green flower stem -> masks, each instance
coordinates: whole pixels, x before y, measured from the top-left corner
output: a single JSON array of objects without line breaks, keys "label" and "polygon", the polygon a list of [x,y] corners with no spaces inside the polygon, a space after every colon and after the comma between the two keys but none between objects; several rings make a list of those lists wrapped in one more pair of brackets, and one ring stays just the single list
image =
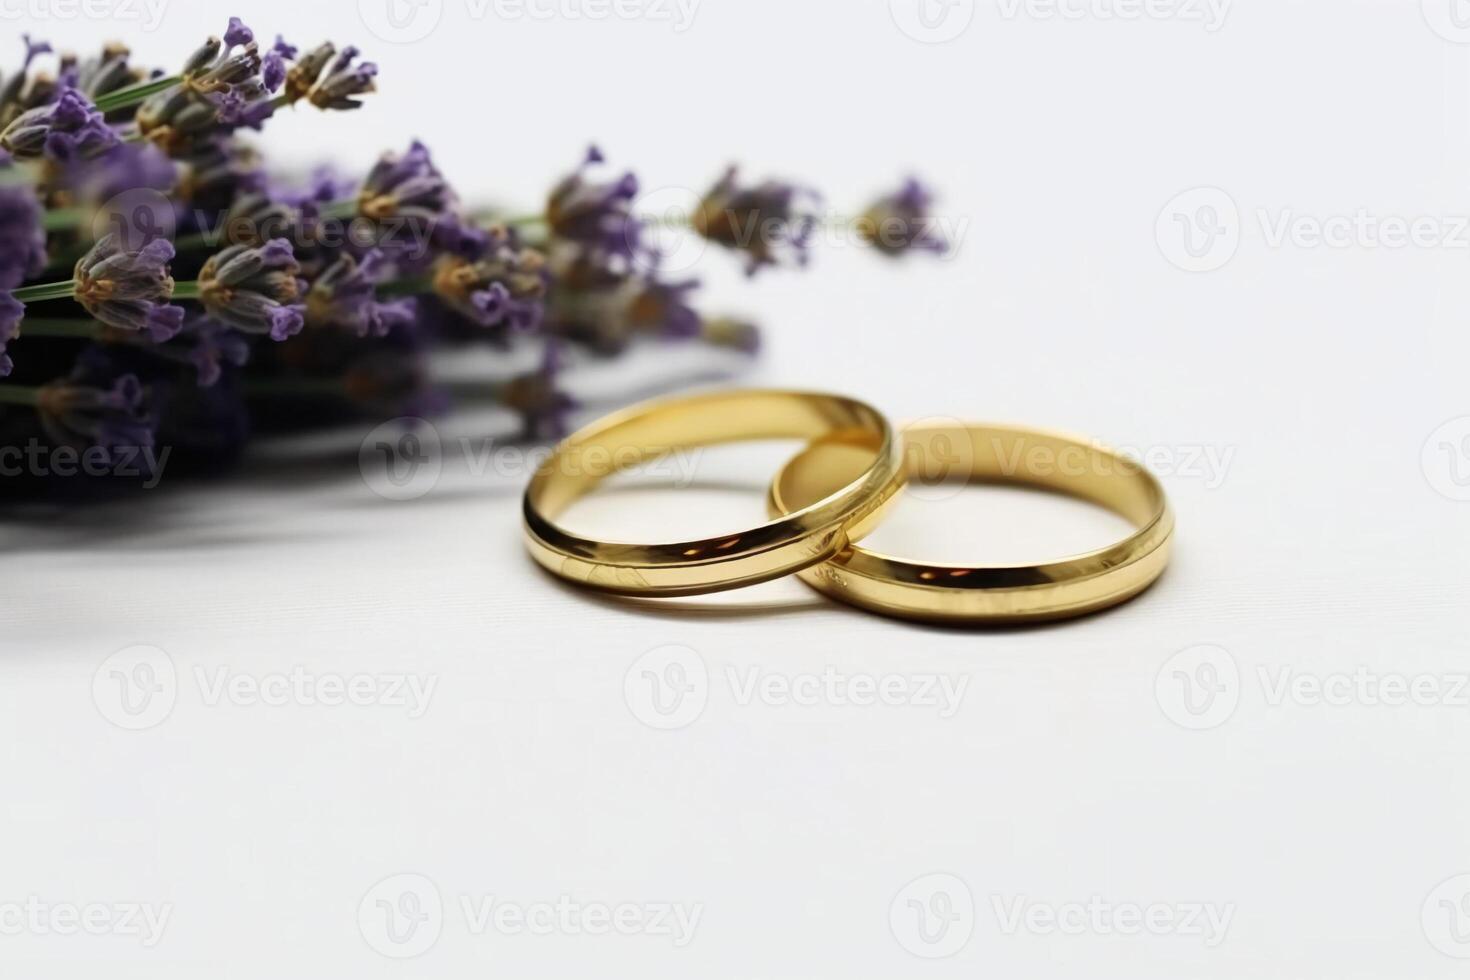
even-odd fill
[{"label": "green flower stem", "polygon": [[378,285],[378,293],[384,297],[409,296],[432,293],[434,289],[432,280],[427,277],[416,277],[385,282]]},{"label": "green flower stem", "polygon": [[200,287],[198,281],[184,281],[175,283],[172,295],[172,299],[179,300],[196,300],[200,298]]},{"label": "green flower stem", "polygon": [[15,299],[25,304],[49,300],[74,297],[76,283],[74,279],[69,279],[64,281],[26,286],[13,290],[11,294]]},{"label": "green flower stem", "polygon": [[97,321],[88,319],[40,318],[25,318],[21,324],[20,335],[24,337],[42,337],[96,339],[100,332],[100,325]]},{"label": "green flower stem", "polygon": [[18,386],[0,383],[0,403],[7,404],[33,406],[38,404],[40,392],[39,387],[27,386]]},{"label": "green flower stem", "polygon": [[94,212],[91,208],[81,207],[71,207],[48,210],[42,216],[42,226],[47,231],[59,231],[76,229],[87,223],[92,217]]},{"label": "green flower stem", "polygon": [[340,219],[354,217],[358,214],[358,201],[354,199],[345,200],[327,203],[321,207],[320,217],[324,219]]},{"label": "green flower stem", "polygon": [[139,104],[156,93],[164,91],[180,84],[184,79],[180,76],[170,76],[163,78],[142,82],[116,90],[99,97],[95,104],[98,109],[105,113]]}]

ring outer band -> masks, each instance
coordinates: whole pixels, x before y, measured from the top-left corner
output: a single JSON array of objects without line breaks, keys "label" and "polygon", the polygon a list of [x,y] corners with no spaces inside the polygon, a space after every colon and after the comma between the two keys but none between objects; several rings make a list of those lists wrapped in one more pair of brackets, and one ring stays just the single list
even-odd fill
[{"label": "ring outer band", "polygon": [[[1070,618],[1116,606],[1146,590],[1164,573],[1170,557],[1176,523],[1162,486],[1145,468],[1094,442],[1070,435],[1023,427],[974,423],[935,427],[923,434],[967,435],[978,448],[981,438],[1012,440],[1022,448],[1037,444],[1079,450],[1095,461],[1105,460],[1111,470],[1105,481],[1129,480],[1132,486],[1120,488],[1133,494],[1135,532],[1120,542],[1086,553],[1033,565],[977,566],[918,562],[881,554],[854,544],[840,551],[832,560],[797,573],[803,582],[833,599],[885,616],[930,623],[1003,625],[1046,622]],[[1020,468],[1004,475],[972,473],[966,482],[1031,486],[1086,499],[1089,495],[1040,479]],[[791,460],[773,481],[767,498],[770,512],[779,515],[794,505],[783,498],[782,489],[804,464],[811,448]],[[905,461],[911,478],[916,460],[912,430],[906,441]],[[1136,508],[1145,506],[1148,512],[1140,518]]]},{"label": "ring outer band", "polygon": [[[882,413],[862,402],[841,396],[809,392],[749,389],[658,400],[629,407],[595,422],[559,443],[531,480],[523,499],[523,525],[528,550],[535,561],[555,576],[598,591],[634,597],[681,597],[735,589],[786,576],[827,560],[873,529],[904,483],[901,443]],[[862,447],[873,454],[871,464],[860,475],[828,497],[749,530],[697,540],[654,544],[601,541],[572,535],[553,520],[565,505],[593,489],[602,479],[674,449],[743,441],[787,438],[835,440]],[[569,454],[598,447],[616,460],[606,473],[569,479],[559,471]],[[657,443],[624,437],[640,433],[658,433]],[[548,514],[542,503],[556,498]]]}]

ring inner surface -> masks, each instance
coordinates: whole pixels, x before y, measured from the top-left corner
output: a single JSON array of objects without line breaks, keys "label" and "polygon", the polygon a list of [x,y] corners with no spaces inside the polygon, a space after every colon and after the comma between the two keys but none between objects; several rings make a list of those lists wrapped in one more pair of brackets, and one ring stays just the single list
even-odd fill
[{"label": "ring inner surface", "polygon": [[[867,481],[885,482],[876,465],[889,429],[880,414],[862,403],[833,396],[787,392],[747,391],[700,396],[619,414],[578,433],[562,443],[536,474],[526,491],[527,519],[535,532],[557,545],[578,553],[595,544],[605,560],[620,557],[612,548],[641,549],[622,557],[656,561],[716,559],[729,552],[776,544],[805,533],[805,517],[815,522],[834,519],[849,503],[824,499]],[[664,545],[622,545],[612,542],[590,542],[570,535],[550,521],[607,478],[676,449],[748,441],[791,438],[829,442],[855,454],[844,458],[844,471],[850,478],[833,486],[831,493],[811,500],[777,520],[738,535]]]}]

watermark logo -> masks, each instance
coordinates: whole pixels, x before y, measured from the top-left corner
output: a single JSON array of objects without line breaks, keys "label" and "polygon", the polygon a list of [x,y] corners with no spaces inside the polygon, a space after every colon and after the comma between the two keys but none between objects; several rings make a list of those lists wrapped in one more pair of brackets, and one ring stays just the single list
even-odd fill
[{"label": "watermark logo", "polygon": [[1178,268],[1190,272],[1210,272],[1221,268],[1233,259],[1239,248],[1241,237],[1239,207],[1229,194],[1217,187],[1199,187],[1180,193],[1168,202],[1157,217],[1155,231],[1158,247],[1166,259]]},{"label": "watermark logo", "polygon": [[687,233],[702,203],[701,195],[688,188],[671,186],[654,189],[640,195],[629,208],[641,220],[629,228],[628,237],[637,235],[639,240],[627,242],[636,263],[644,272],[669,274],[684,272],[694,267],[704,255],[708,244],[703,236]]},{"label": "watermark logo", "polygon": [[1205,730],[1219,727],[1231,718],[1239,704],[1241,687],[1238,664],[1228,650],[1216,645],[1197,645],[1178,652],[1167,660],[1156,676],[1155,697],[1165,716],[1181,727],[1192,730]]},{"label": "watermark logo", "polygon": [[92,221],[92,237],[95,241],[114,234],[120,248],[129,252],[136,252],[155,240],[173,241],[176,237],[177,217],[174,203],[158,191],[147,188],[132,188],[112,197],[96,211]]},{"label": "watermark logo", "polygon": [[1425,21],[1432,30],[1442,38],[1453,43],[1465,44],[1470,43],[1470,0],[1421,0],[1421,11]]},{"label": "watermark logo", "polygon": [[162,24],[170,0],[4,0],[0,5],[0,20],[52,21],[71,22],[82,20],[118,22],[133,25],[145,32],[153,32]]},{"label": "watermark logo", "polygon": [[1424,475],[1432,488],[1446,498],[1457,501],[1470,501],[1470,416],[1463,416],[1444,423],[1429,436],[1422,449],[1421,462]]},{"label": "watermark logo", "polygon": [[1470,959],[1470,874],[1461,874],[1442,882],[1426,898],[1421,911],[1421,922],[1426,938],[1435,949],[1447,956],[1459,959]]},{"label": "watermark logo", "polygon": [[407,44],[422,40],[430,35],[437,27],[443,15],[443,0],[358,0],[359,15],[365,27],[377,38],[388,43]]},{"label": "watermark logo", "polygon": [[906,35],[919,43],[938,44],[953,40],[965,32],[973,21],[976,10],[975,0],[889,0],[890,13],[895,24]]},{"label": "watermark logo", "polygon": [[889,913],[890,929],[897,942],[909,953],[924,959],[939,959],[953,956],[965,947],[973,934],[976,916],[973,895],[964,880],[950,874],[935,873],[922,876],[905,885],[891,901]]},{"label": "watermark logo", "polygon": [[437,485],[443,471],[442,446],[437,429],[428,421],[417,418],[399,418],[375,427],[362,442],[359,451],[359,468],[365,483],[377,495],[390,501],[407,501],[423,497]]},{"label": "watermark logo", "polygon": [[444,916],[442,899],[437,886],[425,876],[416,874],[397,874],[384,879],[372,887],[362,898],[357,913],[359,930],[366,943],[375,951],[388,958],[407,959],[422,955],[435,945],[442,932]]},{"label": "watermark logo", "polygon": [[154,646],[135,645],[116,652],[103,661],[94,674],[92,686],[93,702],[103,717],[120,728],[137,731],[154,727],[168,718],[176,704],[178,692],[178,677],[173,661],[166,652]]},{"label": "watermark logo", "polygon": [[461,896],[459,902],[467,932],[474,937],[492,933],[503,936],[647,936],[666,939],[676,948],[685,948],[693,941],[704,910],[703,903],[661,902],[618,902],[584,901],[564,893],[553,900],[524,902],[507,900],[495,895]]},{"label": "watermark logo", "polygon": [[646,652],[631,665],[624,677],[624,699],[633,716],[650,727],[662,730],[673,730],[689,726],[703,713],[709,698],[709,674],[703,658],[691,648],[678,645],[666,645]]}]

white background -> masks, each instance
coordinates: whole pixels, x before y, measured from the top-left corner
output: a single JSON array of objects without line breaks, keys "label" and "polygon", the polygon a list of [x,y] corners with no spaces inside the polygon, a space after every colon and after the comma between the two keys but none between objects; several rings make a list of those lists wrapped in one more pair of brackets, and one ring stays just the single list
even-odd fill
[{"label": "white background", "polygon": [[[251,2],[240,11],[260,35],[358,42],[382,67],[382,90],[360,114],[276,119],[261,140],[278,159],[356,168],[419,134],[468,198],[532,206],[591,138],[652,188],[703,187],[729,161],[819,184],[835,208],[851,208],[915,170],[942,189],[941,215],[965,227],[955,259],[890,264],[843,241],[822,247],[812,270],[745,281],[728,256],[706,255],[707,306],[758,317],[769,342],[751,381],[854,393],[899,418],[945,415],[1057,426],[1155,453],[1180,519],[1175,563],[1158,587],[1120,610],[1056,628],[983,632],[914,628],[832,605],[794,582],[658,606],[589,597],[540,575],[522,553],[517,516],[523,469],[475,473],[456,442],[507,431],[499,416],[442,425],[445,467],[434,491],[410,503],[381,500],[352,466],[310,476],[264,451],[235,485],[196,488],[67,519],[12,519],[5,528],[0,753],[0,965],[15,977],[889,977],[1460,977],[1470,943],[1470,727],[1466,549],[1470,542],[1470,391],[1470,30],[1455,29],[1449,4],[1355,0],[1239,0],[1215,31],[1168,2],[1128,19],[1107,3],[1049,6],[963,0],[930,9],[952,40],[931,44],[903,0],[703,0],[686,31],[660,16],[591,18],[574,5],[545,19],[445,0],[418,11],[435,29],[406,45],[372,36],[352,3]],[[931,558],[1042,558],[1097,543],[1114,529],[1080,508],[976,490],[942,502],[910,501],[877,543]],[[709,533],[760,519],[762,483],[782,451],[701,456],[695,489],[606,494],[568,516],[592,531]],[[226,4],[173,1],[157,25],[68,17],[64,4],[6,2],[7,38],[25,29],[81,49],[125,35],[143,61],[171,65],[234,12]],[[699,907],[694,937],[477,930],[464,909],[495,902]],[[262,680],[297,668],[316,677],[416,675],[436,685],[425,709],[209,701],[219,676]],[[829,667],[846,676],[966,685],[954,714],[929,706],[741,699],[745,679],[820,674]],[[171,916],[156,946],[126,933],[62,936],[5,917],[28,902],[49,908],[142,903]],[[1278,683],[1358,672],[1376,680],[1427,677],[1430,705],[1280,695]],[[143,731],[120,728],[116,653],[136,646],[165,687]],[[647,676],[671,646],[696,690],[672,731],[646,725]],[[1185,917],[1194,904],[1231,916],[1225,934],[1127,932],[1129,903]],[[404,946],[385,938],[379,900],[416,888],[431,916]],[[1213,271],[1186,272],[1182,228],[1224,200]],[[628,384],[616,368],[574,375],[589,403],[608,408]],[[1115,912],[1064,932],[1044,929],[1045,913],[1090,902]],[[1383,225],[1428,218],[1420,243],[1385,247]],[[912,900],[953,917],[921,937]],[[642,366],[670,379],[692,365],[671,354]],[[1310,238],[1342,217],[1355,222],[1335,247]],[[1229,464],[1211,472],[1187,461],[1206,450]]]}]

